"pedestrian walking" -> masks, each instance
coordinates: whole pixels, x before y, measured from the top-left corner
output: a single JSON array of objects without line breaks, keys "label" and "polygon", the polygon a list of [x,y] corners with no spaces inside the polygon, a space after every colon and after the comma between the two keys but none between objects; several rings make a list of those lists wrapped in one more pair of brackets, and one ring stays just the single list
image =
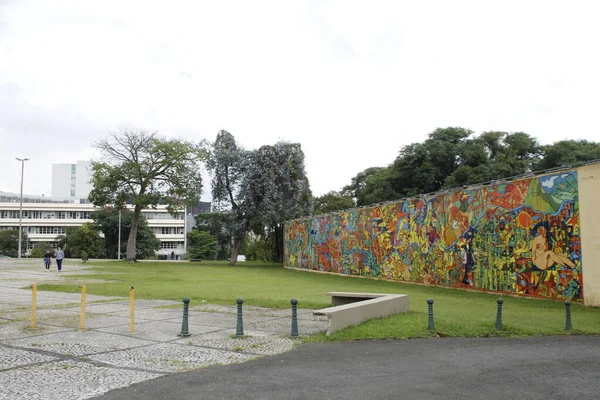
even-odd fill
[{"label": "pedestrian walking", "polygon": [[45,270],[47,273],[50,269],[51,264],[52,254],[50,250],[46,250],[44,257]]},{"label": "pedestrian walking", "polygon": [[463,265],[464,270],[464,274],[463,283],[466,285],[473,286],[472,273],[475,268],[475,259],[477,255],[476,251],[474,252],[471,246],[470,242],[466,244],[468,245],[464,245],[461,254]]},{"label": "pedestrian walking", "polygon": [[58,270],[60,273],[62,269],[62,265],[64,257],[64,253],[61,247],[57,247],[57,249],[55,252],[55,256],[57,264]]}]

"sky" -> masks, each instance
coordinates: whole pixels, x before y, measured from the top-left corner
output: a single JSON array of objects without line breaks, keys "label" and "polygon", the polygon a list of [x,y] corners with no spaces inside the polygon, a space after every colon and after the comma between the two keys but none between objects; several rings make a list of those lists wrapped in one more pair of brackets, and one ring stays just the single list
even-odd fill
[{"label": "sky", "polygon": [[[23,192],[29,194],[51,194],[51,163],[68,163],[100,157],[93,144],[119,128],[156,130],[165,136],[197,141],[214,139],[221,128],[233,134],[241,145],[250,149],[282,140],[301,143],[306,159],[306,170],[314,196],[341,189],[359,172],[369,167],[390,165],[403,145],[422,140],[437,127],[461,126],[479,133],[489,130],[528,132],[544,144],[567,138],[599,140],[597,119],[600,102],[600,54],[597,50],[600,26],[597,22],[600,6],[588,1],[414,1],[251,1],[31,0],[0,0],[0,191],[19,192],[22,165],[14,157],[26,157]],[[210,200],[210,184],[207,179],[202,199]]]}]

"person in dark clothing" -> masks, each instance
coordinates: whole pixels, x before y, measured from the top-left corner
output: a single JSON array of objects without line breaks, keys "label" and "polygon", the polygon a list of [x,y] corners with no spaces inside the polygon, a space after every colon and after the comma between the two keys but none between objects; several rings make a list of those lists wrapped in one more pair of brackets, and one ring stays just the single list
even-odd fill
[{"label": "person in dark clothing", "polygon": [[473,251],[469,241],[469,243],[463,246],[463,250],[462,254],[464,254],[463,262],[464,270],[464,274],[463,283],[469,285],[473,284],[469,278],[469,273],[474,270],[475,264]]},{"label": "person in dark clothing", "polygon": [[50,251],[51,250],[46,250],[44,257],[45,270],[47,273],[50,269],[51,264],[52,254]]}]

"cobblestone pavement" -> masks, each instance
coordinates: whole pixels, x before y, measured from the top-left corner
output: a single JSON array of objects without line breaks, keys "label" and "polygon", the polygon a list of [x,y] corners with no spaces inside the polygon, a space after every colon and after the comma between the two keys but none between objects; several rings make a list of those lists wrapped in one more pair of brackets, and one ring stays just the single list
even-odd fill
[{"label": "cobblestone pavement", "polygon": [[[86,265],[73,265],[67,260],[65,270],[59,274],[56,270],[46,273],[38,260],[0,260],[0,399],[86,399],[100,395],[110,390],[170,374],[218,365],[245,362],[262,356],[278,354],[292,349],[297,342],[289,337],[291,322],[289,309],[281,310],[244,306],[244,338],[235,338],[237,315],[236,307],[206,304],[190,305],[189,320],[189,337],[180,337],[182,318],[182,303],[159,300],[135,300],[135,331],[132,335],[129,330],[129,299],[87,295],[86,301],[85,330],[80,331],[81,296],[77,293],[37,292],[36,329],[30,329],[31,299],[30,285],[61,281],[67,275],[81,275],[81,279],[69,283],[85,283]],[[327,330],[327,321],[314,319],[310,310],[300,309],[298,315],[300,336]]]}]

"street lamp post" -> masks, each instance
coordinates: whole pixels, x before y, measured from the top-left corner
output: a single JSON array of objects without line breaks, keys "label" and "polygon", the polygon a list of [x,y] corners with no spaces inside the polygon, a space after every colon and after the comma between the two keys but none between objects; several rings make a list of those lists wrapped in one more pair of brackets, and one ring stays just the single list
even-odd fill
[{"label": "street lamp post", "polygon": [[118,229],[118,260],[121,260],[121,255],[120,251],[121,245],[121,209],[119,209]]},{"label": "street lamp post", "polygon": [[21,166],[21,176],[20,195],[20,199],[19,222],[19,227],[18,248],[18,258],[20,259],[22,256],[22,215],[23,193],[23,188],[24,166],[24,162],[30,160],[27,158],[16,158],[16,160],[20,161],[22,165]]}]

